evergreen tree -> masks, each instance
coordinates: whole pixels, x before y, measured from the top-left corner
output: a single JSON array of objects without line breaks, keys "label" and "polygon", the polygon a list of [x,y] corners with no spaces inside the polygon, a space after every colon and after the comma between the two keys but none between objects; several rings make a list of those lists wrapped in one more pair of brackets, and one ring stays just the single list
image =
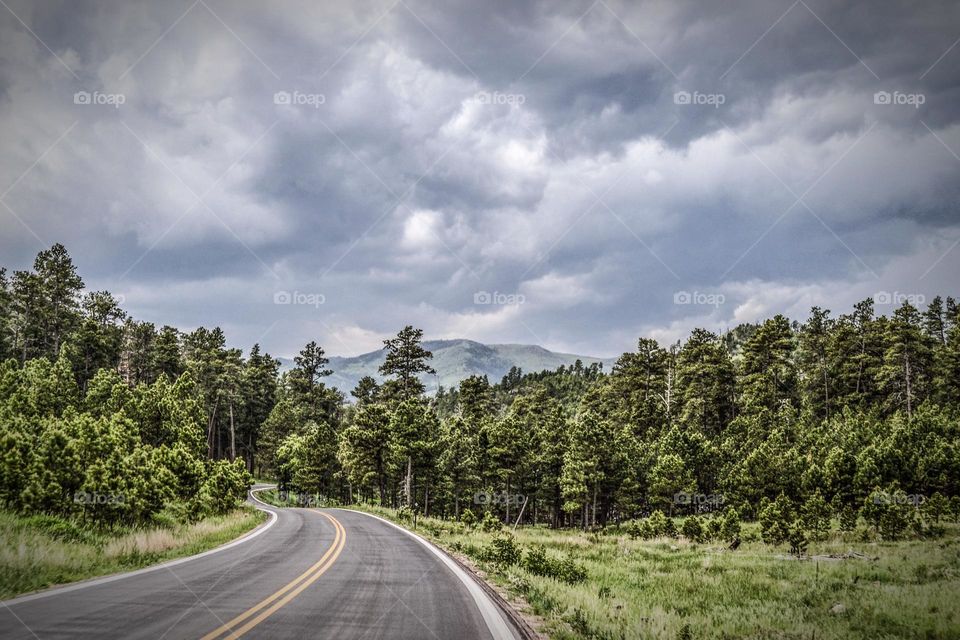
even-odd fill
[{"label": "evergreen tree", "polygon": [[435,370],[426,363],[432,358],[432,354],[421,346],[423,329],[416,329],[408,325],[398,333],[395,338],[384,340],[384,346],[387,352],[385,360],[379,369],[380,373],[386,376],[397,376],[391,387],[401,400],[408,401],[422,395],[425,390],[423,383],[419,380],[418,375],[424,373],[435,374]]}]

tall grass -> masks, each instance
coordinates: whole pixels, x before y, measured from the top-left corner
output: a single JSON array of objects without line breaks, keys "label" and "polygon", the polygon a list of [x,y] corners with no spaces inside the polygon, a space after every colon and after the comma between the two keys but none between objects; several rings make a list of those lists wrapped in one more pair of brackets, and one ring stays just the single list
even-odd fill
[{"label": "tall grass", "polygon": [[87,528],[72,521],[46,516],[24,517],[0,511],[0,598],[5,598],[55,585],[142,567],[159,562],[200,552],[218,546],[243,534],[263,521],[264,514],[247,506],[224,516],[210,517],[193,524],[181,524],[150,528],[120,530],[112,532]]},{"label": "tall grass", "polygon": [[[836,535],[827,540],[810,544],[809,557],[800,560],[788,555],[786,546],[774,548],[757,541],[746,541],[734,552],[719,544],[697,544],[681,539],[632,540],[627,536],[551,530],[543,527],[518,527],[514,539],[525,550],[541,544],[552,554],[573,556],[587,571],[587,581],[573,585],[529,573],[520,566],[499,567],[483,561],[481,552],[495,535],[441,520],[419,519],[416,530],[449,550],[464,552],[499,585],[527,602],[544,621],[544,630],[556,639],[725,638],[824,640],[915,638],[932,639],[960,639],[960,528],[949,524],[945,538],[897,542],[863,542],[853,536]],[[755,538],[756,525],[745,524],[743,540]],[[396,519],[394,512],[377,508],[376,513]]]}]

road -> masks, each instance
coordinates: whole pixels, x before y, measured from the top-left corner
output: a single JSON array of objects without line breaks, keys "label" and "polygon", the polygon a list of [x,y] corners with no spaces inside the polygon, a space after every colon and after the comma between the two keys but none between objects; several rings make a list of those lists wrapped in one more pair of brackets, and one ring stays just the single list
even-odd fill
[{"label": "road", "polygon": [[340,509],[277,509],[261,504],[257,506],[271,513],[270,520],[248,537],[219,550],[132,573],[57,588],[3,602],[0,608],[0,638],[34,640],[69,638],[129,638],[218,640],[222,638],[297,638],[455,640],[520,638],[508,619],[476,583],[443,554],[390,523],[362,513]]}]

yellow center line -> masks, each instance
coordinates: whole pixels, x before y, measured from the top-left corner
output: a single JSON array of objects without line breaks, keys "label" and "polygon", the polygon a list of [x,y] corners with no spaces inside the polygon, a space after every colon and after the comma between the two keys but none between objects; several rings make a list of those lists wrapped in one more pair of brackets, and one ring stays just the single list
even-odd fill
[{"label": "yellow center line", "polygon": [[[231,638],[238,638],[288,603],[319,578],[337,559],[345,545],[346,533],[340,522],[328,513],[316,511],[328,519],[334,525],[335,531],[334,541],[318,562],[313,565],[298,577],[253,607],[204,636],[201,640],[211,640],[226,635]],[[250,621],[235,629],[235,625],[240,624],[266,607],[266,609]]]}]

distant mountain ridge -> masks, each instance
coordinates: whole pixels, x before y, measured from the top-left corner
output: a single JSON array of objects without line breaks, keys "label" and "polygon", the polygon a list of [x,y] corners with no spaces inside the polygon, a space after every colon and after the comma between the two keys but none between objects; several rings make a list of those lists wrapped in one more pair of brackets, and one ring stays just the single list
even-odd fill
[{"label": "distant mountain ridge", "polygon": [[[436,376],[426,375],[420,377],[430,393],[435,393],[438,384],[446,388],[456,387],[461,380],[473,375],[486,375],[492,384],[498,382],[514,365],[526,373],[557,369],[561,365],[568,366],[573,364],[579,359],[585,366],[600,361],[605,372],[611,369],[615,359],[554,352],[537,345],[509,344],[486,344],[466,339],[424,341],[422,346],[434,354],[430,364],[437,372]],[[382,382],[378,369],[385,359],[385,350],[381,349],[352,357],[331,356],[329,367],[335,372],[324,381],[329,386],[333,386],[348,394],[362,377],[368,375]],[[292,368],[292,360],[281,358],[283,370]]]}]

